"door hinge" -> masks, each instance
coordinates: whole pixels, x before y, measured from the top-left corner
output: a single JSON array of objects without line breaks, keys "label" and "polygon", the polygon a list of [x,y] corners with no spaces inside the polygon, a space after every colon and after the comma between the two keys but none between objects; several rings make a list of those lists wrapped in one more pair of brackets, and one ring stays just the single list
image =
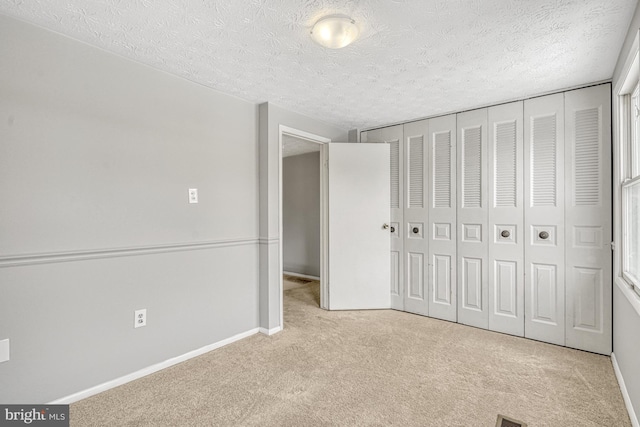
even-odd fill
[{"label": "door hinge", "polygon": [[611,246],[611,250],[614,251],[615,249],[615,243],[616,242],[612,241],[610,243]]}]

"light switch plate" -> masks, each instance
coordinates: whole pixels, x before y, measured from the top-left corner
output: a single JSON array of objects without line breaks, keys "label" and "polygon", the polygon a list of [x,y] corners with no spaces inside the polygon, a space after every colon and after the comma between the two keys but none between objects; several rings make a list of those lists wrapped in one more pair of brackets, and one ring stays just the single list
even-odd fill
[{"label": "light switch plate", "polygon": [[190,204],[194,203],[198,203],[198,190],[194,188],[188,190],[189,200],[189,202]]},{"label": "light switch plate", "polygon": [[0,340],[0,362],[10,361],[10,343],[9,339],[3,339],[5,340]]}]

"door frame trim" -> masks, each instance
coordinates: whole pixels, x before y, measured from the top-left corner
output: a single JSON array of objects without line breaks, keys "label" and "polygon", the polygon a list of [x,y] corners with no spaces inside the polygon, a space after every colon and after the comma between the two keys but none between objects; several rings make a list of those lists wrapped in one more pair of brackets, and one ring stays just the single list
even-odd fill
[{"label": "door frame trim", "polygon": [[283,156],[282,158],[283,135],[288,135],[308,141],[313,143],[320,144],[320,243],[321,247],[320,256],[320,308],[329,310],[328,261],[328,172],[327,167],[328,155],[327,144],[331,142],[330,138],[324,137],[279,124],[278,136],[279,136],[278,148],[279,168],[279,203],[278,210],[279,232],[279,239],[280,243],[279,248],[279,276],[280,320],[280,325],[284,326],[283,313],[283,226]]}]

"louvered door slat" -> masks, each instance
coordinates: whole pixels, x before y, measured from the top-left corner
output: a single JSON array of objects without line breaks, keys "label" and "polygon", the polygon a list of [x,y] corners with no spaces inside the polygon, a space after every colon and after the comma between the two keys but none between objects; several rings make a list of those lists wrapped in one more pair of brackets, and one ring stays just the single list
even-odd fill
[{"label": "louvered door slat", "polygon": [[575,140],[573,146],[573,171],[574,181],[573,198],[575,206],[598,206],[600,202],[601,138],[601,121],[599,108],[591,108],[575,111],[572,123],[575,131]]},{"label": "louvered door slat", "polygon": [[408,146],[409,152],[408,156],[409,170],[409,177],[408,181],[409,193],[409,208],[424,208],[424,202],[424,136],[416,136],[408,139]]},{"label": "louvered door slat", "polygon": [[463,180],[463,206],[466,208],[480,208],[482,205],[481,191],[482,179],[482,137],[481,138],[482,127],[476,126],[474,127],[466,128],[462,130],[463,134],[462,140],[463,152],[462,166]]},{"label": "louvered door slat", "polygon": [[555,114],[546,116],[536,117],[532,118],[531,159],[532,166],[531,185],[532,197],[531,206],[556,206],[557,197],[556,193],[557,173],[557,162],[556,157],[558,140],[556,136],[557,130]]},{"label": "louvered door slat", "polygon": [[390,146],[390,174],[391,194],[390,205],[392,209],[400,209],[400,163],[401,159],[400,154],[400,140],[393,140],[389,142]]},{"label": "louvered door slat", "polygon": [[[430,162],[433,172],[433,198],[433,208],[449,208],[453,205],[451,196],[452,190],[452,168],[456,168],[452,161],[452,134],[455,130],[455,120],[454,118],[453,129],[435,133],[432,130],[433,140],[433,161]],[[452,121],[449,117],[448,122]]]},{"label": "louvered door slat", "polygon": [[493,168],[495,172],[494,177],[494,206],[499,207],[516,207],[517,189],[517,144],[517,120],[499,123],[495,123],[493,130],[495,137],[489,140],[494,141],[494,163]]}]

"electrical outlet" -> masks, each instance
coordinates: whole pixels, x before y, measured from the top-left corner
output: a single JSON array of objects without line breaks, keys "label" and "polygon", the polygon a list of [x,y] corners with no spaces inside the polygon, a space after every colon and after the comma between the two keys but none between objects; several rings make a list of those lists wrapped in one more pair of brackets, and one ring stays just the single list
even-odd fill
[{"label": "electrical outlet", "polygon": [[10,343],[9,339],[3,339],[5,340],[0,340],[0,362],[10,361]]},{"label": "electrical outlet", "polygon": [[188,190],[189,199],[189,203],[191,204],[194,203],[198,203],[198,190],[194,188],[192,188]]},{"label": "electrical outlet", "polygon": [[146,326],[147,317],[147,313],[146,309],[135,310],[134,328],[136,328]]}]

